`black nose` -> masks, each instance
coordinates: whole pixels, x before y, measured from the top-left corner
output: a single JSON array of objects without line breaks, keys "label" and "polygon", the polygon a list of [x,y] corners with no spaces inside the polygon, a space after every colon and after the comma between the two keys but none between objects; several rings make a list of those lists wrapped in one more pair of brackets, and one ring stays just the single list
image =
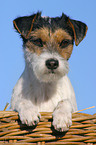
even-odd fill
[{"label": "black nose", "polygon": [[46,64],[47,68],[53,70],[54,69],[58,69],[56,68],[60,65],[59,64],[58,60],[54,59],[48,59],[46,62]]}]

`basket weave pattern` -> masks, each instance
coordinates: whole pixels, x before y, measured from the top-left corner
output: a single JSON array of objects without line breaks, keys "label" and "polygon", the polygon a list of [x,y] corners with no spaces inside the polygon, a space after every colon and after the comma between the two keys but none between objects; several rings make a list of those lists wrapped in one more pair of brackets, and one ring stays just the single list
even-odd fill
[{"label": "basket weave pattern", "polygon": [[0,144],[3,145],[3,144],[8,145],[6,144],[15,145],[51,145],[68,144],[72,145],[70,144],[76,145],[74,144],[81,145],[86,145],[84,144],[92,145],[96,145],[96,114],[92,115],[83,113],[74,113],[72,116],[72,125],[69,130],[69,131],[64,134],[65,133],[58,133],[54,131],[51,126],[52,122],[52,113],[45,112],[41,113],[41,117],[40,121],[37,126],[33,127],[29,127],[25,125],[21,124],[20,119],[19,121],[18,113],[13,111],[0,111]]}]

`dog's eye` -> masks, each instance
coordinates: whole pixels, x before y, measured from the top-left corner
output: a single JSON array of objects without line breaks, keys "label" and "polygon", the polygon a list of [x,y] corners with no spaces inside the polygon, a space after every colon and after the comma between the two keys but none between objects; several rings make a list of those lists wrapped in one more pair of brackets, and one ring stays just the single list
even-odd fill
[{"label": "dog's eye", "polygon": [[41,47],[43,47],[43,43],[41,39],[40,38],[35,40],[34,39],[33,43],[38,46]]},{"label": "dog's eye", "polygon": [[60,44],[60,47],[63,48],[67,47],[70,43],[70,41],[68,40],[62,40]]},{"label": "dog's eye", "polygon": [[30,39],[31,42],[36,45],[40,47],[43,47],[43,43],[41,39],[39,38],[34,40],[32,39]]}]

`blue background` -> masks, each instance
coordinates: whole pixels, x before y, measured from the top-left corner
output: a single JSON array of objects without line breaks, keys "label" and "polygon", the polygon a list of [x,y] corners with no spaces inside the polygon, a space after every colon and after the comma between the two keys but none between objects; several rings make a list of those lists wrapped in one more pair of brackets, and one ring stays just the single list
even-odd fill
[{"label": "blue background", "polygon": [[[31,15],[33,12],[42,11],[42,15],[52,17],[61,16],[63,12],[72,18],[78,20],[85,22],[88,26],[88,30],[87,34],[85,38],[79,45],[80,46],[74,46],[74,49],[71,57],[69,61],[70,67],[70,71],[68,75],[73,85],[76,95],[78,107],[78,110],[86,108],[92,106],[96,105],[96,1],[94,0],[89,1],[87,0],[79,0],[81,1],[73,0],[36,0],[38,1],[30,0],[9,0],[7,1],[3,0],[0,4],[0,110],[3,110],[7,102],[11,103],[10,102],[12,90],[17,81],[24,69],[24,61],[22,47],[22,41],[19,36],[15,31],[13,27],[13,19],[14,19],[19,16]],[[92,114],[96,113],[96,108],[92,109],[90,109],[83,112]]]}]

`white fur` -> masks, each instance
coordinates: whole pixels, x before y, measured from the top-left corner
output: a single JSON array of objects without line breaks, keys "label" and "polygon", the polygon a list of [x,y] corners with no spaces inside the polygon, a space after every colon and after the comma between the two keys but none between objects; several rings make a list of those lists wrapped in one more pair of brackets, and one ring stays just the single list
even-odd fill
[{"label": "white fur", "polygon": [[[51,52],[47,50],[44,50],[39,56],[35,53],[31,53],[27,48],[24,48],[25,63],[26,63],[24,72],[23,73],[14,88],[13,91],[11,102],[11,109],[19,112],[20,118],[22,122],[22,123],[26,123],[27,125],[31,125],[39,122],[40,114],[39,112],[53,112],[53,125],[56,130],[62,131],[66,131],[72,123],[71,115],[72,113],[73,112],[77,110],[77,108],[74,91],[72,86],[67,76],[68,70],[68,62],[57,53],[59,52]],[[48,69],[47,68],[45,64],[45,61],[50,58],[54,58],[58,60],[59,62],[59,66],[53,73]]]}]

